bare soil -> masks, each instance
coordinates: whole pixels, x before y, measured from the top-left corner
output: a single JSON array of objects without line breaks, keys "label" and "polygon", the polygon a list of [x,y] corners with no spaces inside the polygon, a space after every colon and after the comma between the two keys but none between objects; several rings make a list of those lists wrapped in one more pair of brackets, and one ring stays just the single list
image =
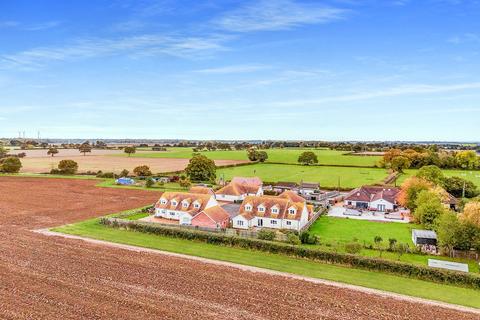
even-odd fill
[{"label": "bare soil", "polygon": [[[158,173],[184,170],[190,159],[151,158],[125,157],[115,157],[101,154],[97,155],[79,155],[76,149],[77,155],[66,155],[51,157],[36,156],[21,158],[22,166],[21,172],[26,173],[48,173],[52,168],[56,168],[61,160],[70,159],[77,162],[79,166],[79,172],[93,171],[96,172],[100,170],[104,172],[114,172],[118,173],[125,169],[132,171],[136,166],[143,165],[149,166],[153,173]],[[247,162],[248,161],[228,160],[215,160],[216,166],[222,166]]]},{"label": "bare soil", "polygon": [[0,177],[0,318],[5,319],[410,319],[479,319],[477,315],[411,302],[407,302],[361,292],[272,275],[243,271],[230,267],[213,265],[177,257],[158,255],[146,252],[134,252],[78,240],[46,236],[30,231],[77,221],[151,203],[158,198],[159,193],[134,190],[95,188],[95,181],[81,180]]}]

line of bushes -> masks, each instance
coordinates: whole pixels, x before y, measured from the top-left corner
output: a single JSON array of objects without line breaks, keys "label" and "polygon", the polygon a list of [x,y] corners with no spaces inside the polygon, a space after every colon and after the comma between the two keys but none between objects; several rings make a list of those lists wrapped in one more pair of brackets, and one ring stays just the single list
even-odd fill
[{"label": "line of bushes", "polygon": [[104,225],[116,228],[124,228],[131,230],[147,233],[189,240],[196,240],[211,244],[230,246],[255,250],[277,254],[281,254],[315,260],[333,264],[337,264],[374,271],[385,272],[430,281],[441,283],[468,287],[480,290],[480,277],[475,275],[432,268],[399,262],[380,259],[349,254],[325,251],[286,244],[256,239],[244,238],[191,230],[186,230],[175,227],[158,226],[151,224],[132,221],[128,221],[104,217],[99,220]]},{"label": "line of bushes", "polygon": [[[337,164],[309,164],[308,167],[339,167],[358,168],[363,168],[372,169],[379,168],[375,165],[368,166],[364,165],[357,165]],[[264,162],[264,164],[274,164],[281,165],[300,166],[306,166],[300,163],[292,163],[280,162],[276,162],[266,161],[268,162]]]}]

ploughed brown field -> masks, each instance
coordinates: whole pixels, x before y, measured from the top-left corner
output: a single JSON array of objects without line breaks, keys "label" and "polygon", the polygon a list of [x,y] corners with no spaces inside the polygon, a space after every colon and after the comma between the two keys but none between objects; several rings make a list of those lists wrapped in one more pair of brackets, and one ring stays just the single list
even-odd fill
[{"label": "ploughed brown field", "polygon": [[271,275],[256,273],[174,257],[142,252],[134,252],[76,240],[45,236],[31,231],[35,229],[56,226],[152,203],[158,198],[159,193],[134,190],[95,188],[95,181],[83,180],[0,177],[0,319],[410,319],[476,319],[475,315],[368,294]]},{"label": "ploughed brown field", "polygon": [[[68,159],[76,161],[79,166],[79,172],[93,171],[96,172],[100,170],[104,172],[114,172],[118,173],[124,169],[128,169],[131,173],[135,167],[141,165],[145,165],[149,166],[152,172],[156,173],[177,171],[185,169],[190,159],[150,158],[126,157],[113,157],[106,154],[95,154],[83,156],[78,153],[77,149],[76,154],[51,157],[43,156],[36,156],[21,158],[22,166],[21,172],[26,173],[48,173],[52,168],[56,168],[61,160]],[[216,166],[222,166],[247,162],[248,161],[230,160],[215,160]]]}]

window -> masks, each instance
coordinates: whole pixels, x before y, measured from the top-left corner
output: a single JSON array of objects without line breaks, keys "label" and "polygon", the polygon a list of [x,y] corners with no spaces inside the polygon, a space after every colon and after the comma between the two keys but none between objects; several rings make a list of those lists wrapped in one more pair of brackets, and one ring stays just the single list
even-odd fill
[{"label": "window", "polygon": [[259,208],[258,206],[258,211],[261,212],[265,212],[265,208],[261,206]]},{"label": "window", "polygon": [[271,220],[271,224],[273,225],[276,225],[277,223],[277,221],[275,220]]},{"label": "window", "polygon": [[245,210],[247,211],[251,211],[252,210],[252,206],[248,204],[245,206]]},{"label": "window", "polygon": [[296,213],[296,210],[292,208],[293,209],[289,209],[289,214],[293,214],[292,215]]},{"label": "window", "polygon": [[171,217],[172,216],[175,216],[175,212],[171,211],[173,212],[170,212]]},{"label": "window", "polygon": [[165,199],[161,199],[161,204],[166,204],[167,202],[167,200]]},{"label": "window", "polygon": [[237,225],[242,226],[243,226],[244,221],[239,220],[238,222],[237,220]]},{"label": "window", "polygon": [[184,208],[188,208],[189,204],[188,202],[183,202],[183,206]]},{"label": "window", "polygon": [[172,201],[171,203],[173,206],[177,206],[177,202],[176,201]]},{"label": "window", "polygon": [[198,208],[196,209],[200,208],[200,204],[196,203],[194,204],[194,208]]},{"label": "window", "polygon": [[272,208],[271,211],[273,214],[278,214],[278,208]]},{"label": "window", "polygon": [[286,221],[286,225],[290,225],[289,226],[291,225],[291,221]]},{"label": "window", "polygon": [[166,212],[166,210],[161,210],[161,213],[165,214]]}]

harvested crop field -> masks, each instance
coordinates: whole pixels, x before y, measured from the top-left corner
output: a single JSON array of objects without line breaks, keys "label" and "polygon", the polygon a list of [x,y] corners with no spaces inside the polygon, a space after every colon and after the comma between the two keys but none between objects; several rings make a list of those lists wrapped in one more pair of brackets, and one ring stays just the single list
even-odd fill
[{"label": "harvested crop field", "polygon": [[[137,166],[141,165],[145,165],[149,166],[153,173],[158,173],[184,170],[190,159],[143,158],[127,157],[114,157],[107,155],[78,155],[76,156],[37,157],[26,157],[21,159],[23,167],[20,172],[27,173],[48,173],[52,168],[56,168],[60,161],[66,159],[71,159],[77,162],[79,166],[79,172],[93,171],[114,172],[118,173],[124,169],[131,171]],[[215,160],[216,166],[221,166],[249,162],[240,160]]]},{"label": "harvested crop field", "polygon": [[158,198],[158,193],[135,190],[95,188],[96,181],[85,180],[0,177],[0,279],[0,318],[13,319],[228,319],[478,319],[477,315],[362,293],[352,290],[332,287],[278,276],[239,270],[180,258],[133,251],[70,239],[50,237],[35,233],[30,230],[60,225],[151,203]]}]

